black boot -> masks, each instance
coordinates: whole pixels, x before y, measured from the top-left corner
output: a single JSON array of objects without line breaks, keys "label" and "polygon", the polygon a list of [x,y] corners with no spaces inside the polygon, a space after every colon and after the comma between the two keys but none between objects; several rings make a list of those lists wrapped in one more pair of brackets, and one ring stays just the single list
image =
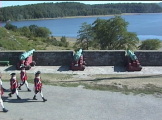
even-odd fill
[{"label": "black boot", "polygon": [[46,99],[43,97],[42,96],[43,102],[47,101],[47,99]]},{"label": "black boot", "polygon": [[21,90],[21,86],[20,87],[19,85],[18,90]]},{"label": "black boot", "polygon": [[34,95],[33,100],[37,100],[36,97],[36,95]]},{"label": "black boot", "polygon": [[11,93],[7,94],[10,96],[8,97],[12,97]]},{"label": "black boot", "polygon": [[31,91],[28,87],[28,91],[31,92]]},{"label": "black boot", "polygon": [[17,95],[17,99],[20,100],[22,99]]},{"label": "black boot", "polygon": [[8,110],[4,108],[3,107],[3,112],[8,112]]}]

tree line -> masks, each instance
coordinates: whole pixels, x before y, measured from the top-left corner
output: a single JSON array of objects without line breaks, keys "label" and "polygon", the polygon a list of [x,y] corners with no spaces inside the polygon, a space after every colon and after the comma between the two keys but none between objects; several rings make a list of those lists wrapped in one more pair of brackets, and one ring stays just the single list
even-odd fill
[{"label": "tree line", "polygon": [[90,49],[109,50],[128,50],[126,49],[135,50],[139,49],[142,50],[155,50],[160,48],[161,46],[161,41],[158,39],[149,39],[145,40],[140,43],[136,33],[130,32],[127,29],[127,27],[129,23],[124,20],[121,16],[114,16],[116,17],[107,20],[105,19],[97,19],[91,24],[87,24],[86,22],[82,23],[82,24],[79,31],[78,32],[78,38],[75,45],[76,48]]},{"label": "tree line", "polygon": [[[106,50],[128,50],[126,49],[135,50],[139,49],[142,50],[155,50],[160,48],[161,46],[161,41],[158,39],[150,39],[140,42],[138,38],[136,33],[130,32],[127,30],[128,22],[124,20],[121,16],[116,16],[110,19],[102,19],[98,18],[91,24],[87,24],[86,22],[82,23],[82,24],[78,32],[77,40],[74,46],[73,45],[73,49],[76,49],[81,48],[85,50],[91,49]],[[8,22],[7,22],[5,26],[4,27],[6,30],[0,29],[2,34],[0,34],[0,47],[14,49],[20,49],[32,47],[41,45],[46,44],[47,46],[51,45],[55,46],[64,47],[65,49],[69,47],[69,42],[67,41],[65,36],[62,36],[60,40],[57,40],[54,36],[50,36],[51,34],[50,30],[48,28],[44,27],[40,27],[36,25],[25,26],[23,27],[17,28],[17,26],[13,25]],[[14,32],[14,36],[9,34],[9,33]],[[6,36],[10,36],[8,40]],[[24,37],[28,39],[24,40],[23,39]],[[5,31],[9,29],[10,32]],[[15,36],[20,36],[19,38]]]},{"label": "tree line", "polygon": [[48,18],[53,18],[71,16],[79,16],[98,15],[108,15],[112,14],[131,13],[157,13],[162,12],[162,8],[157,4],[149,3],[129,3],[109,4],[103,4],[91,5],[80,3],[75,2],[71,2],[53,3],[49,3],[33,4],[29,5],[17,6],[6,7],[0,8],[0,21],[17,20],[31,19]]}]

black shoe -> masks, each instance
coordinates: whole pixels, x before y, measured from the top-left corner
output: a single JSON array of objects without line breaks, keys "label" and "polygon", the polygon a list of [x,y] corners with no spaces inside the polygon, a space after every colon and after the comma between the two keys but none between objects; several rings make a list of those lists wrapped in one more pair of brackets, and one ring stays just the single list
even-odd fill
[{"label": "black shoe", "polygon": [[29,92],[32,92],[30,91],[32,90],[28,89]]},{"label": "black shoe", "polygon": [[8,110],[4,108],[3,107],[3,112],[8,112]]},{"label": "black shoe", "polygon": [[17,98],[18,100],[22,100],[21,99],[18,95]]},{"label": "black shoe", "polygon": [[47,101],[47,99],[46,99],[43,97],[42,96],[43,102]]},{"label": "black shoe", "polygon": [[8,97],[12,97],[11,93],[7,94],[10,96]]},{"label": "black shoe", "polygon": [[21,87],[19,85],[18,90],[21,90]]},{"label": "black shoe", "polygon": [[33,98],[33,100],[37,100],[35,95]]}]

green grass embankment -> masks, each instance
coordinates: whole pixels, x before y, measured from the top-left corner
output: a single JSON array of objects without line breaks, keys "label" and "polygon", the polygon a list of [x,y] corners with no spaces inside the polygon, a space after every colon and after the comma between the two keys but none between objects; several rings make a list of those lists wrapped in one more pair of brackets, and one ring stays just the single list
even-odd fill
[{"label": "green grass embankment", "polygon": [[[45,73],[41,75],[41,76],[43,83],[43,84],[56,86],[69,87],[82,87],[86,89],[97,90],[106,91],[117,92],[121,92],[125,94],[131,94],[129,93],[138,94],[151,94],[158,95],[162,94],[162,78],[161,80],[162,75],[125,75],[121,74],[115,75],[89,75],[86,79],[85,75],[83,78],[78,77],[81,75],[65,74],[54,74],[50,73],[46,74]],[[5,82],[9,82],[10,77],[9,74],[5,73],[3,73],[3,81]],[[34,74],[28,73],[28,81],[33,84]],[[17,79],[20,80],[18,74],[17,75]]]}]

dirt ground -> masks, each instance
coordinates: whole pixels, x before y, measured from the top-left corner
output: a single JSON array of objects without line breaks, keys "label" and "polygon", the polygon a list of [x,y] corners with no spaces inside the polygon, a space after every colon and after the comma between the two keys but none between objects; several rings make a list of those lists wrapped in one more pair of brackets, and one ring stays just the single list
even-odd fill
[{"label": "dirt ground", "polygon": [[[149,91],[151,94],[155,92],[162,93],[162,71],[161,67],[143,67],[142,71],[130,72],[124,71],[124,69],[119,67],[119,68],[110,66],[92,67],[88,67],[83,71],[72,71],[66,66],[36,66],[30,70],[27,71],[28,75],[28,79],[30,83],[33,83],[34,75],[35,72],[39,70],[43,73],[41,75],[45,84],[48,84],[58,86],[72,86],[76,87],[78,86],[82,86],[86,88],[104,90],[116,90],[120,91],[124,90],[127,91],[131,90],[130,92],[134,91],[136,88],[136,90],[140,89],[145,91],[139,91],[139,93]],[[19,81],[19,75],[20,71],[19,70],[15,70],[15,68],[10,66],[9,68],[7,67],[1,67],[1,71],[3,76],[3,81],[8,81],[10,78],[10,73],[13,72],[17,73],[17,77]]]}]

